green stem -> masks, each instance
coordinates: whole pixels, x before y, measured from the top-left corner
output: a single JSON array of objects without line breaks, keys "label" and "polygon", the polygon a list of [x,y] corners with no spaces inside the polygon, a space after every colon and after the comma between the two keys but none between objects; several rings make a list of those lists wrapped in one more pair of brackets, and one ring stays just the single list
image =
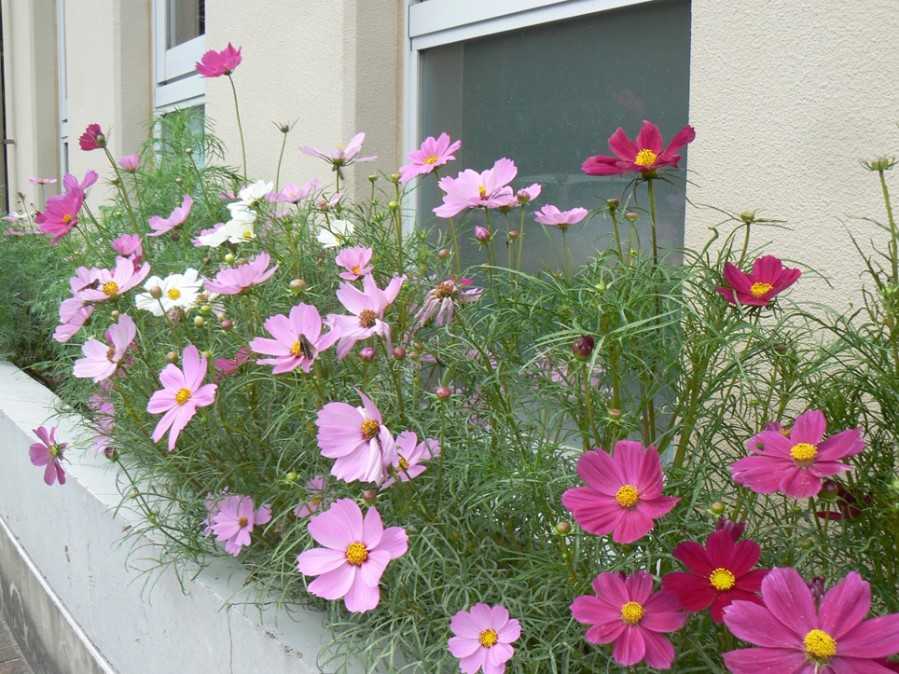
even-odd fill
[{"label": "green stem", "polygon": [[889,246],[892,270],[892,279],[894,284],[899,284],[899,233],[897,233],[897,226],[893,211],[888,187],[886,182],[884,169],[878,171],[885,206],[891,233],[891,241]]},{"label": "green stem", "polygon": [[245,139],[242,125],[236,88],[232,75],[228,73],[228,78],[232,91],[236,114],[236,118],[239,131],[241,145],[243,173],[245,178],[247,175],[247,165]]},{"label": "green stem", "polygon": [[280,149],[279,158],[277,163],[275,185],[275,189],[276,194],[279,190],[280,178],[280,173],[281,169],[287,141],[287,132],[282,133],[282,144]]},{"label": "green stem", "polygon": [[522,264],[523,250],[525,230],[525,213],[524,204],[520,208],[520,217],[519,228],[518,243],[516,249],[515,269],[520,271]]},{"label": "green stem", "polygon": [[610,216],[613,226],[613,232],[617,250],[620,261],[624,261],[624,257],[621,239],[618,216],[617,215],[617,209],[610,209]]},{"label": "green stem", "polygon": [[738,265],[742,267],[747,255],[749,246],[751,225],[748,221],[745,225],[745,231],[743,245],[741,253],[739,260]]},{"label": "green stem", "polygon": [[104,145],[103,149],[107,158],[115,173],[117,180],[117,188],[122,197],[130,217],[132,226],[137,226],[137,220],[130,202],[122,175],[114,158],[109,151],[109,149]]},{"label": "green stem", "polygon": [[455,225],[454,218],[448,218],[448,231],[450,236],[455,269],[457,275],[461,275],[460,243],[457,229]]},{"label": "green stem", "polygon": [[394,210],[395,231],[397,247],[398,263],[398,273],[402,274],[404,271],[403,227],[402,225],[401,196],[399,184],[398,181],[395,185],[395,202],[397,206]]},{"label": "green stem", "polygon": [[656,203],[654,188],[654,178],[647,179],[648,199],[650,212],[651,228],[652,254],[654,267],[658,267],[658,257],[657,226]]},{"label": "green stem", "polygon": [[563,252],[563,269],[566,277],[570,278],[573,274],[573,260],[571,250],[567,238],[567,227],[559,227],[562,236]]}]

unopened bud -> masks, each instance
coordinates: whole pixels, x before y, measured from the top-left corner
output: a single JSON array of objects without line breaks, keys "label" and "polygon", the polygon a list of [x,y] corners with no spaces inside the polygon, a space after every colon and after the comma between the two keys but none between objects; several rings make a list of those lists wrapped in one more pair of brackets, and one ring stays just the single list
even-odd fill
[{"label": "unopened bud", "polygon": [[626,220],[630,223],[636,223],[639,219],[639,214],[633,211],[626,211],[624,215],[625,220]]},{"label": "unopened bud", "polygon": [[149,295],[154,299],[160,299],[162,295],[162,289],[158,286],[152,286],[148,291]]},{"label": "unopened bud", "polygon": [[399,203],[394,200],[390,200],[387,205],[389,210],[394,211],[396,211],[399,207]]},{"label": "unopened bud", "polygon": [[224,257],[224,261],[225,263],[230,265],[230,264],[234,263],[235,259],[236,259],[234,254],[232,253],[227,253]]},{"label": "unopened bud", "polygon": [[118,461],[118,454],[116,449],[112,447],[108,447],[104,449],[104,454],[106,458],[112,462]]},{"label": "unopened bud", "polygon": [[205,319],[201,316],[195,316],[193,322],[195,327],[200,328],[204,327],[205,323]]},{"label": "unopened bud", "polygon": [[360,359],[366,362],[370,362],[373,361],[376,355],[375,349],[371,347],[363,347],[359,352]]},{"label": "unopened bud", "polygon": [[306,283],[304,279],[299,278],[295,278],[290,281],[289,286],[292,291],[298,293],[302,292],[306,287]]},{"label": "unopened bud", "polygon": [[508,231],[508,238],[513,241],[518,239],[520,236],[520,231],[516,229],[512,229]]},{"label": "unopened bud", "polygon": [[375,503],[377,500],[377,491],[371,489],[367,489],[362,492],[362,498],[364,502],[370,505]]},{"label": "unopened bud", "polygon": [[440,386],[435,389],[435,394],[439,400],[445,400],[451,397],[452,393],[451,389],[446,386]]},{"label": "unopened bud", "polygon": [[234,325],[233,321],[229,319],[223,319],[220,323],[221,329],[225,331],[229,331],[233,329]]},{"label": "unopened bud", "polygon": [[740,220],[745,224],[749,225],[756,221],[756,211],[744,211],[739,214]]},{"label": "unopened bud", "polygon": [[443,248],[438,250],[437,254],[438,258],[442,259],[446,259],[450,256],[450,252],[448,248]]},{"label": "unopened bud", "polygon": [[389,176],[389,180],[393,183],[398,184],[400,180],[400,174],[398,173],[393,173]]},{"label": "unopened bud", "polygon": [[618,419],[622,416],[622,411],[617,408],[609,408],[607,411],[608,416],[614,419]]},{"label": "unopened bud", "polygon": [[285,476],[285,480],[289,483],[296,483],[299,478],[298,472],[293,471],[289,471]]},{"label": "unopened bud", "polygon": [[212,358],[213,354],[210,350],[205,350],[201,352],[201,356],[206,359],[208,360]]},{"label": "unopened bud", "polygon": [[619,207],[620,203],[617,198],[611,198],[607,200],[607,207],[610,212],[616,211]]},{"label": "unopened bud", "polygon": [[584,359],[586,359],[590,357],[595,347],[595,339],[589,335],[583,335],[575,340],[571,345],[571,349],[575,356]]},{"label": "unopened bud", "polygon": [[378,180],[378,175],[374,174],[372,174],[368,176],[368,178],[369,182],[373,184]]},{"label": "unopened bud", "polygon": [[171,363],[177,363],[179,357],[176,351],[169,351],[166,355],[166,360]]},{"label": "unopened bud", "polygon": [[490,241],[491,237],[489,230],[485,227],[479,225],[474,227],[474,236],[477,240],[483,244],[485,244]]},{"label": "unopened bud", "polygon": [[120,316],[120,312],[117,310],[112,310],[110,314],[110,315],[113,320],[117,320]]},{"label": "unopened bud", "polygon": [[392,352],[395,359],[400,360],[405,359],[406,355],[406,351],[404,347],[400,346],[394,347]]},{"label": "unopened bud", "polygon": [[202,304],[198,309],[199,313],[204,314],[202,315],[207,315],[211,314],[211,307],[207,304]]},{"label": "unopened bud", "polygon": [[565,520],[561,520],[555,524],[555,531],[560,535],[564,536],[571,532],[571,525],[569,521]]},{"label": "unopened bud", "polygon": [[722,515],[726,509],[726,505],[720,501],[716,501],[711,504],[709,509],[713,514],[718,515]]}]

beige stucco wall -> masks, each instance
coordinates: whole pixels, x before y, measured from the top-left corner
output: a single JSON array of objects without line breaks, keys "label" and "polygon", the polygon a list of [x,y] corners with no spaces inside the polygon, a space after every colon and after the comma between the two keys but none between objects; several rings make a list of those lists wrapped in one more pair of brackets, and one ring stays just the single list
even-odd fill
[{"label": "beige stucco wall", "polygon": [[[870,224],[851,221],[854,216],[885,217],[876,176],[861,167],[858,160],[899,151],[899,51],[894,47],[899,28],[899,4],[894,0],[753,0],[746,2],[692,0],[693,23],[690,116],[698,135],[689,152],[689,169],[696,184],[687,191],[690,199],[735,211],[760,208],[765,215],[786,219],[793,231],[768,230],[757,234],[755,242],[773,241],[764,250],[814,266],[835,285],[831,289],[824,280],[807,273],[796,289],[796,296],[845,308],[851,300],[858,302],[859,275],[864,268],[846,232],[846,226],[864,240],[874,236],[884,241],[883,233]],[[695,246],[705,240],[707,226],[721,219],[717,214],[688,209],[687,244]],[[893,172],[894,189],[899,196],[899,172]]]},{"label": "beige stucco wall", "polygon": [[[346,143],[357,130],[367,132],[365,151],[380,156],[376,163],[361,164],[349,172],[352,183],[368,188],[364,177],[377,170],[394,171],[398,165],[400,135],[401,23],[403,0],[269,0],[262,11],[259,3],[240,0],[217,0],[207,5],[206,48],[221,49],[230,41],[243,49],[244,63],[234,72],[248,148],[248,173],[255,179],[273,179],[282,138],[271,122],[297,122],[289,137],[280,182],[301,182],[315,176],[328,181],[332,177],[324,163],[299,153],[299,146],[307,144],[327,148]],[[230,87],[225,79],[207,81],[206,113],[215,123],[215,132],[227,143],[230,163],[240,164],[240,147]]]}]

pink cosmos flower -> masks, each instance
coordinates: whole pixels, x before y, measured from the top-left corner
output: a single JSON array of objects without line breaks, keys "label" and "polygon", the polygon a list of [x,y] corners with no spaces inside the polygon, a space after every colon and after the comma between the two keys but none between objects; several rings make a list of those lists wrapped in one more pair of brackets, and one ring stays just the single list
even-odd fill
[{"label": "pink cosmos flower", "polygon": [[552,226],[564,231],[571,225],[579,223],[587,217],[588,213],[587,209],[579,207],[564,211],[562,211],[553,205],[547,204],[535,213],[535,220],[539,223],[548,226]]},{"label": "pink cosmos flower", "polygon": [[336,264],[346,270],[339,274],[340,278],[349,281],[353,281],[361,277],[372,273],[371,259],[373,252],[371,248],[365,247],[343,248],[335,259]]},{"label": "pink cosmos flower", "polygon": [[311,518],[308,529],[313,539],[324,547],[306,550],[297,557],[297,569],[306,576],[318,576],[307,588],[315,596],[330,600],[343,599],[346,610],[355,613],[373,610],[380,601],[379,583],[388,563],[404,555],[409,547],[405,530],[400,527],[384,528],[377,508],[369,508],[364,518],[358,505],[351,499],[340,499],[325,512]]},{"label": "pink cosmos flower", "polygon": [[138,263],[142,260],[143,254],[141,237],[136,234],[123,234],[112,241],[111,245],[115,252],[124,257],[131,258],[134,262]]},{"label": "pink cosmos flower", "polygon": [[47,185],[54,184],[58,181],[56,178],[32,176],[28,179],[32,184],[41,185]]},{"label": "pink cosmos flower", "polygon": [[591,584],[596,594],[578,596],[571,605],[572,616],[580,623],[591,625],[586,634],[587,641],[594,644],[614,644],[612,655],[616,662],[626,668],[644,661],[654,669],[670,669],[675,657],[674,647],[663,634],[677,631],[686,623],[687,615],[681,611],[676,598],[665,591],[653,592],[653,577],[643,570],[626,577],[614,572],[600,573]]},{"label": "pink cosmos flower", "polygon": [[250,545],[251,541],[251,534],[255,526],[267,524],[271,519],[271,508],[267,505],[262,505],[259,509],[255,509],[254,501],[250,496],[232,495],[224,498],[216,503],[215,513],[211,518],[210,531],[215,534],[218,541],[224,543],[225,552],[235,557],[239,555],[243,547]]},{"label": "pink cosmos flower", "polygon": [[481,670],[484,674],[505,674],[506,664],[514,655],[513,643],[519,639],[522,627],[517,619],[511,619],[508,610],[502,605],[489,606],[483,603],[477,603],[467,611],[463,610],[456,613],[451,620],[450,627],[454,635],[448,642],[448,648],[454,657],[458,658],[460,670],[466,674],[475,674]]},{"label": "pink cosmos flower", "polygon": [[115,266],[112,270],[104,269],[95,269],[95,283],[78,292],[77,298],[85,301],[96,302],[102,302],[116,298],[140,284],[146,277],[150,270],[150,265],[146,262],[136,270],[133,261],[125,257],[117,256]]},{"label": "pink cosmos flower", "polygon": [[99,175],[96,171],[88,169],[83,180],[79,182],[75,176],[70,174],[66,174],[63,179],[63,185],[67,191],[73,191],[78,190],[84,194],[91,187],[97,182]]},{"label": "pink cosmos flower", "polygon": [[53,485],[56,481],[62,486],[66,481],[66,475],[61,463],[64,458],[64,453],[67,443],[57,442],[55,438],[56,427],[49,429],[42,426],[32,430],[41,441],[31,445],[29,451],[31,463],[36,466],[45,466],[44,480],[47,485]]},{"label": "pink cosmos flower", "polygon": [[517,167],[511,159],[501,158],[495,162],[493,167],[480,173],[470,169],[465,169],[454,178],[445,175],[438,184],[444,193],[442,205],[432,209],[436,215],[443,218],[451,218],[466,209],[479,207],[494,208],[512,205],[518,201],[509,184],[517,174]]},{"label": "pink cosmos flower", "polygon": [[315,177],[305,183],[301,186],[294,183],[288,183],[278,192],[272,192],[267,197],[268,201],[275,203],[291,203],[295,204],[309,197],[320,188],[320,182]]},{"label": "pink cosmos flower", "polygon": [[278,268],[277,264],[267,269],[270,262],[270,257],[267,252],[262,252],[250,262],[233,268],[226,268],[219,271],[215,278],[205,281],[206,291],[226,295],[234,295],[239,294],[252,287],[261,284],[270,278]]},{"label": "pink cosmos flower", "polygon": [[870,585],[856,572],[851,572],[825,594],[817,606],[810,589],[794,568],[775,568],[770,571],[761,585],[762,605],[744,601],[735,601],[724,610],[724,622],[733,635],[758,647],[727,652],[723,655],[725,664],[732,674],[757,674],[761,672],[789,672],[793,674],[888,674],[891,670],[876,662],[899,651],[899,614],[895,613],[870,620],[864,619],[871,607]]},{"label": "pink cosmos flower", "polygon": [[44,211],[38,211],[35,216],[35,221],[38,225],[41,232],[52,237],[52,243],[56,244],[78,224],[78,215],[84,202],[84,193],[80,190],[69,190],[64,193],[52,196],[47,199]]},{"label": "pink cosmos flower", "polygon": [[663,480],[658,452],[652,447],[643,447],[639,442],[624,440],[615,443],[614,458],[601,449],[585,452],[578,461],[577,472],[587,486],[568,489],[563,495],[562,502],[583,529],[595,535],[612,534],[614,542],[626,544],[635,542],[652,530],[654,520],[667,514],[680,500],[676,497],[667,497],[662,494]]},{"label": "pink cosmos flower", "polygon": [[61,302],[59,310],[60,323],[56,328],[53,335],[54,340],[60,343],[66,343],[76,334],[93,313],[94,309],[93,305],[86,305],[82,300],[75,298],[70,298]]},{"label": "pink cosmos flower", "polygon": [[206,51],[198,62],[195,63],[196,72],[205,78],[214,78],[222,76],[229,76],[237,67],[242,61],[241,48],[235,49],[230,41],[224,50],[219,51],[211,50]]},{"label": "pink cosmos flower", "polygon": [[239,368],[250,360],[253,351],[247,346],[239,348],[232,359],[221,358],[214,361],[214,369],[216,370],[217,380],[223,377],[230,376],[237,372]]},{"label": "pink cosmos flower", "polygon": [[183,370],[172,364],[168,364],[161,372],[159,378],[164,388],[153,393],[147,405],[147,411],[152,414],[165,414],[158,423],[152,435],[152,441],[157,442],[168,432],[168,450],[174,451],[178,436],[199,408],[210,405],[214,402],[217,385],[203,383],[207,370],[207,360],[201,356],[195,346],[189,345],[183,350],[182,357]]},{"label": "pink cosmos flower", "polygon": [[680,160],[679,150],[695,139],[695,131],[691,125],[684,126],[671,140],[667,147],[663,149],[663,137],[657,126],[651,122],[645,120],[635,140],[631,140],[620,126],[609,139],[608,144],[614,156],[597,155],[588,157],[583,163],[581,168],[584,173],[590,175],[613,175],[631,173],[639,173],[647,177],[655,175],[657,170],[666,167],[677,167]]},{"label": "pink cosmos flower", "polygon": [[91,395],[88,401],[88,407],[95,412],[95,423],[97,432],[93,439],[92,444],[96,453],[107,453],[112,450],[112,442],[111,433],[115,425],[115,409],[113,404],[106,398],[102,395],[96,393]]},{"label": "pink cosmos flower", "polygon": [[356,162],[374,161],[377,157],[375,156],[366,156],[362,157],[358,156],[362,148],[365,138],[365,132],[357,132],[345,147],[339,147],[329,151],[324,151],[312,146],[304,146],[300,149],[303,153],[320,159],[331,165],[333,170],[337,171]]},{"label": "pink cosmos flower", "polygon": [[387,307],[396,299],[406,276],[394,277],[383,290],[378,287],[373,277],[369,274],[363,278],[363,291],[346,282],[341,283],[337,293],[337,298],[352,315],[329,315],[327,319],[331,330],[320,348],[326,349],[337,340],[337,359],[343,359],[352,349],[357,342],[376,335],[390,339],[390,326],[382,320]]},{"label": "pink cosmos flower", "polygon": [[754,260],[752,272],[747,274],[731,263],[725,263],[724,279],[728,286],[718,287],[716,291],[730,303],[751,306],[766,306],[780,293],[798,280],[801,275],[800,269],[784,267],[780,259],[771,255],[765,255]]},{"label": "pink cosmos flower", "polygon": [[181,205],[175,208],[166,219],[156,215],[150,217],[148,221],[149,226],[153,231],[148,234],[148,236],[157,237],[166,233],[185,222],[191,210],[193,202],[192,198],[188,195],[184,195]]},{"label": "pink cosmos flower", "polygon": [[73,375],[78,378],[90,378],[96,383],[103,381],[115,373],[136,335],[136,326],[134,322],[127,314],[122,314],[117,323],[111,326],[106,333],[106,337],[110,344],[108,345],[95,339],[88,340],[82,347],[84,357],[77,360],[74,365]]},{"label": "pink cosmos flower", "polygon": [[400,181],[405,184],[412,180],[415,176],[430,174],[438,167],[442,166],[455,159],[454,153],[460,149],[462,144],[460,139],[452,142],[450,136],[444,131],[436,139],[432,136],[427,137],[418,148],[408,155],[409,162],[400,168]]},{"label": "pink cosmos flower", "polygon": [[384,424],[379,409],[366,395],[358,391],[363,406],[355,407],[343,402],[329,402],[319,410],[316,421],[318,428],[317,440],[322,456],[336,460],[331,470],[332,475],[347,482],[358,481],[380,483],[383,478],[385,459],[392,449],[394,441],[390,432]]},{"label": "pink cosmos flower", "polygon": [[422,306],[415,315],[413,331],[422,327],[433,318],[436,326],[441,327],[451,322],[458,305],[477,302],[483,294],[483,289],[471,286],[471,280],[463,277],[458,284],[452,279],[447,279],[439,283],[436,287],[429,291]]},{"label": "pink cosmos flower", "polygon": [[304,518],[308,517],[319,510],[322,505],[326,488],[326,477],[321,475],[316,475],[306,482],[306,486],[307,498],[306,502],[295,507],[293,511],[294,515],[298,518]]},{"label": "pink cosmos flower", "polygon": [[851,469],[840,460],[861,453],[865,445],[858,429],[844,430],[824,440],[826,429],[826,420],[822,411],[810,410],[796,418],[788,438],[778,431],[765,431],[758,435],[764,446],[762,451],[740,460],[730,466],[731,475],[735,481],[761,494],[780,492],[795,498],[809,498],[817,495],[821,489],[823,479]]},{"label": "pink cosmos flower", "polygon": [[473,234],[475,239],[479,242],[483,244],[488,243],[492,239],[492,235],[490,231],[485,227],[480,225],[476,225],[473,230]]},{"label": "pink cosmos flower", "polygon": [[433,438],[429,438],[419,443],[415,432],[407,430],[400,433],[396,438],[385,461],[387,468],[391,475],[383,482],[382,489],[387,489],[397,481],[405,482],[415,478],[427,470],[424,463],[438,457],[441,451],[439,441]]},{"label": "pink cosmos flower", "polygon": [[516,197],[518,204],[524,205],[537,199],[541,193],[542,189],[541,185],[538,183],[533,183],[527,187],[517,190]]},{"label": "pink cosmos flower", "polygon": [[121,168],[126,171],[132,173],[136,172],[140,165],[140,156],[137,154],[131,154],[120,157],[117,162]]},{"label": "pink cosmos flower", "polygon": [[81,149],[85,151],[90,151],[104,148],[106,145],[106,138],[102,131],[101,126],[97,123],[91,123],[85,130],[79,138],[79,144]]},{"label": "pink cosmos flower", "polygon": [[760,557],[761,547],[754,541],[735,538],[729,530],[721,529],[710,535],[704,546],[692,541],[684,541],[674,548],[673,555],[687,567],[687,572],[675,572],[665,575],[662,580],[663,588],[677,597],[683,607],[690,612],[698,612],[708,608],[715,623],[722,623],[724,608],[737,599],[761,603],[757,594],[768,569],[754,568]]},{"label": "pink cosmos flower", "polygon": [[275,339],[259,337],[253,339],[250,343],[251,349],[257,353],[274,356],[273,358],[257,359],[258,364],[274,365],[272,374],[286,373],[301,368],[305,373],[309,373],[320,350],[322,320],[316,307],[308,304],[300,303],[292,308],[288,317],[282,314],[273,315],[265,320],[265,328]]}]

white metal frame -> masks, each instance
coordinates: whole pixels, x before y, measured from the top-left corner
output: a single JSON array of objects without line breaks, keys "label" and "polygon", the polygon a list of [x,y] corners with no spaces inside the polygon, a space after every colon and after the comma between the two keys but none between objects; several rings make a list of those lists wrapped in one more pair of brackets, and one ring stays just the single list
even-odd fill
[{"label": "white metal frame", "polygon": [[205,50],[205,36],[201,35],[195,38],[170,49],[167,48],[167,33],[168,13],[166,0],[153,0],[154,26],[154,71],[155,93],[154,107],[159,114],[176,109],[201,105],[205,102],[205,79],[195,73],[195,64],[202,56]]},{"label": "white metal frame", "polygon": [[57,59],[58,87],[58,118],[59,122],[58,135],[58,145],[59,177],[62,178],[68,171],[68,151],[69,135],[66,44],[65,29],[65,0],[56,0]]}]

